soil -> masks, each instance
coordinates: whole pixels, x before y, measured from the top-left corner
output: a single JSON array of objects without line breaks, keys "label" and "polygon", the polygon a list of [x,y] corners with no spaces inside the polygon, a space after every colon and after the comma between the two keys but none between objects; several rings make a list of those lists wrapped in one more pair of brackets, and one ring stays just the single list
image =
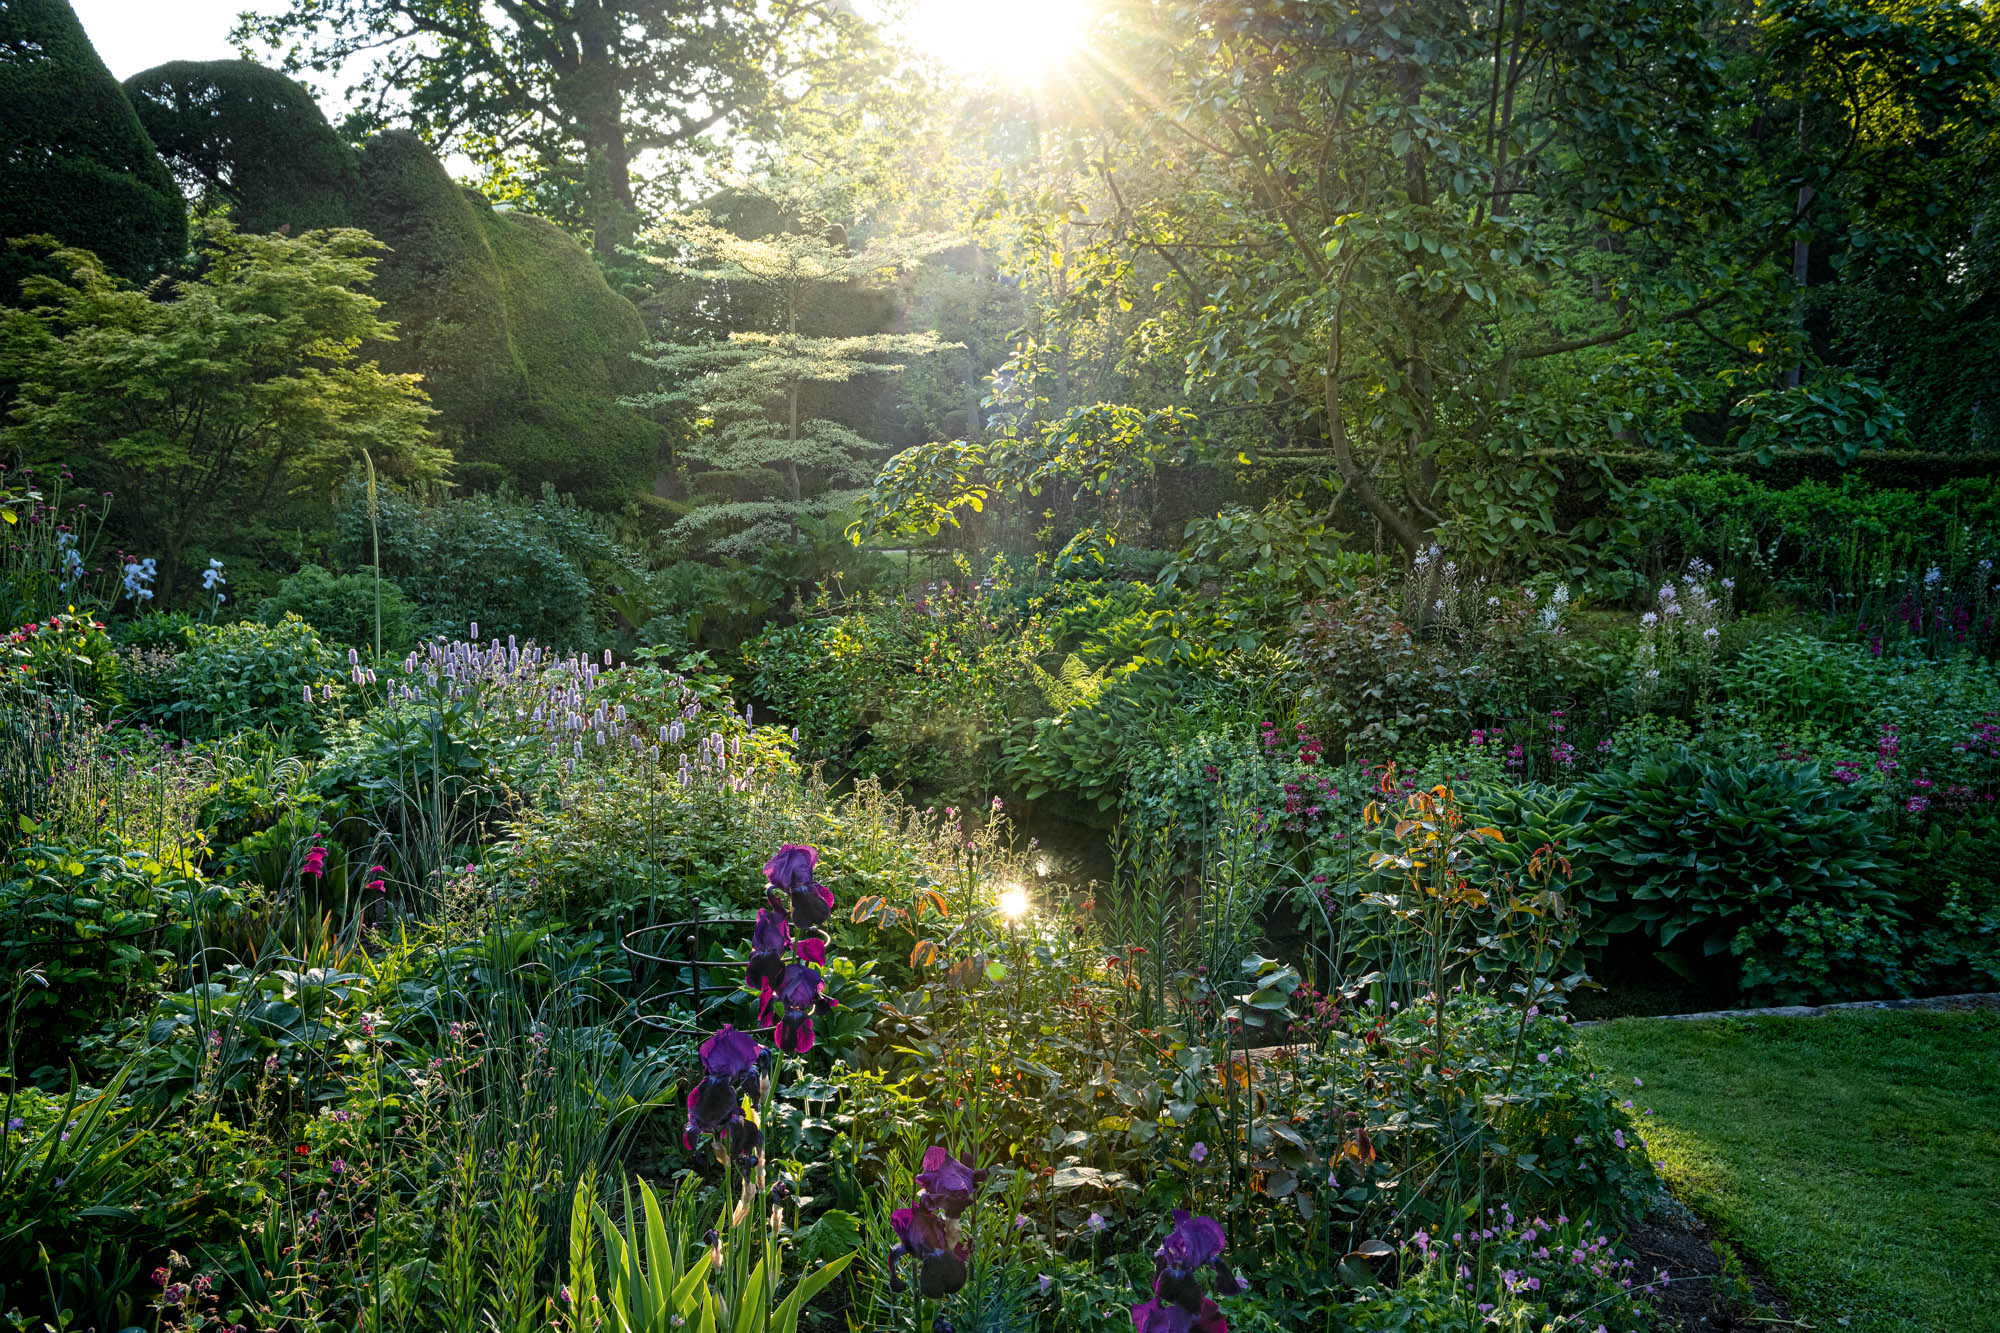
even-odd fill
[{"label": "soil", "polygon": [[1740,1261],[1725,1265],[1712,1232],[1698,1217],[1676,1203],[1669,1212],[1665,1209],[1629,1232],[1625,1242],[1638,1259],[1639,1272],[1649,1274],[1665,1268],[1670,1280],[1665,1288],[1652,1299],[1661,1329],[1676,1333],[1722,1333],[1726,1331],[1798,1327],[1785,1304],[1765,1276],[1753,1266]]}]

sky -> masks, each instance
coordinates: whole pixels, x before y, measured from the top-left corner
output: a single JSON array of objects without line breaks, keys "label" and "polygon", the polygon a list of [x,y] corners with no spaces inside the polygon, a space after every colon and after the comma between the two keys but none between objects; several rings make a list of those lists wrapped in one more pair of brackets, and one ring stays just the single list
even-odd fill
[{"label": "sky", "polygon": [[248,10],[275,12],[283,7],[279,0],[70,0],[92,42],[114,76],[121,80],[166,61],[226,59],[236,55],[227,39],[239,13]]}]

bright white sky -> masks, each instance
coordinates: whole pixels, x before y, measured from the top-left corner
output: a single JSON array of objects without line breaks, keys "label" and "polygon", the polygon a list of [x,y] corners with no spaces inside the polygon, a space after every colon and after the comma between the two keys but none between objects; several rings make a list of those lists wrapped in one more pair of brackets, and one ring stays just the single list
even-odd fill
[{"label": "bright white sky", "polygon": [[114,76],[121,80],[170,60],[208,60],[234,57],[228,38],[238,15],[245,10],[275,12],[283,7],[280,0],[70,0],[92,42]]}]

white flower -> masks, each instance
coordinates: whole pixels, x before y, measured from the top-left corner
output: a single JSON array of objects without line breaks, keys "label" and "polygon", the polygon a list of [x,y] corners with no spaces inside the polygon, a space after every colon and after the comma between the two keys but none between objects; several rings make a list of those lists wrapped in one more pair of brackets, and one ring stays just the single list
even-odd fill
[{"label": "white flower", "polygon": [[1719,629],[1713,625],[1704,630],[1704,638],[1713,641],[1719,638]]},{"label": "white flower", "polygon": [[1733,590],[1735,586],[1735,581],[1731,578],[1724,577],[1720,582],[1720,586],[1726,590]]},{"label": "white flower", "polygon": [[1657,600],[1663,604],[1675,601],[1677,597],[1676,587],[1670,582],[1663,585],[1659,591]]},{"label": "white flower", "polygon": [[1434,601],[1432,610],[1441,614],[1445,611],[1445,605],[1441,598]]},{"label": "white flower", "polygon": [[1657,625],[1659,618],[1656,613],[1649,611],[1641,615],[1639,622],[1642,629],[1650,629]]},{"label": "white flower", "polygon": [[1650,680],[1658,680],[1660,673],[1658,668],[1648,670],[1645,674],[1645,679]]},{"label": "white flower", "polygon": [[123,586],[125,595],[136,601],[152,600],[154,594],[150,586],[157,576],[156,559],[149,557],[141,561],[127,563],[124,570]]},{"label": "white flower", "polygon": [[1923,578],[1923,582],[1927,587],[1934,586],[1942,580],[1942,573],[1940,567],[1932,566],[1926,572]]},{"label": "white flower", "polygon": [[1486,604],[1490,607],[1498,607],[1500,603],[1500,599],[1496,596],[1489,596]]},{"label": "white flower", "polygon": [[1570,593],[1566,585],[1559,583],[1555,587],[1551,595],[1552,603],[1558,606],[1566,605],[1570,598]]}]

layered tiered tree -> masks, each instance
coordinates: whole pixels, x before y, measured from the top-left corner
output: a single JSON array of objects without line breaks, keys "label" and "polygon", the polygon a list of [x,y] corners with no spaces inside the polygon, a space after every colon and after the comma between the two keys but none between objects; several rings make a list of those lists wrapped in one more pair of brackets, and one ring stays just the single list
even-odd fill
[{"label": "layered tiered tree", "polygon": [[676,258],[662,262],[678,274],[725,289],[748,287],[770,328],[732,331],[703,341],[652,343],[638,358],[661,372],[662,388],[627,402],[678,416],[692,425],[681,459],[721,474],[774,473],[783,481],[778,494],[699,505],[678,523],[675,535],[697,548],[720,555],[743,554],[797,532],[800,521],[840,511],[857,496],[856,484],[872,476],[884,448],[847,424],[810,413],[813,389],[901,371],[909,360],[947,347],[933,332],[879,332],[845,336],[806,332],[808,310],[838,289],[861,287],[912,265],[947,243],[936,236],[872,243],[856,251],[826,234],[791,229],[746,239],[695,213],[656,230],[653,243]]}]

